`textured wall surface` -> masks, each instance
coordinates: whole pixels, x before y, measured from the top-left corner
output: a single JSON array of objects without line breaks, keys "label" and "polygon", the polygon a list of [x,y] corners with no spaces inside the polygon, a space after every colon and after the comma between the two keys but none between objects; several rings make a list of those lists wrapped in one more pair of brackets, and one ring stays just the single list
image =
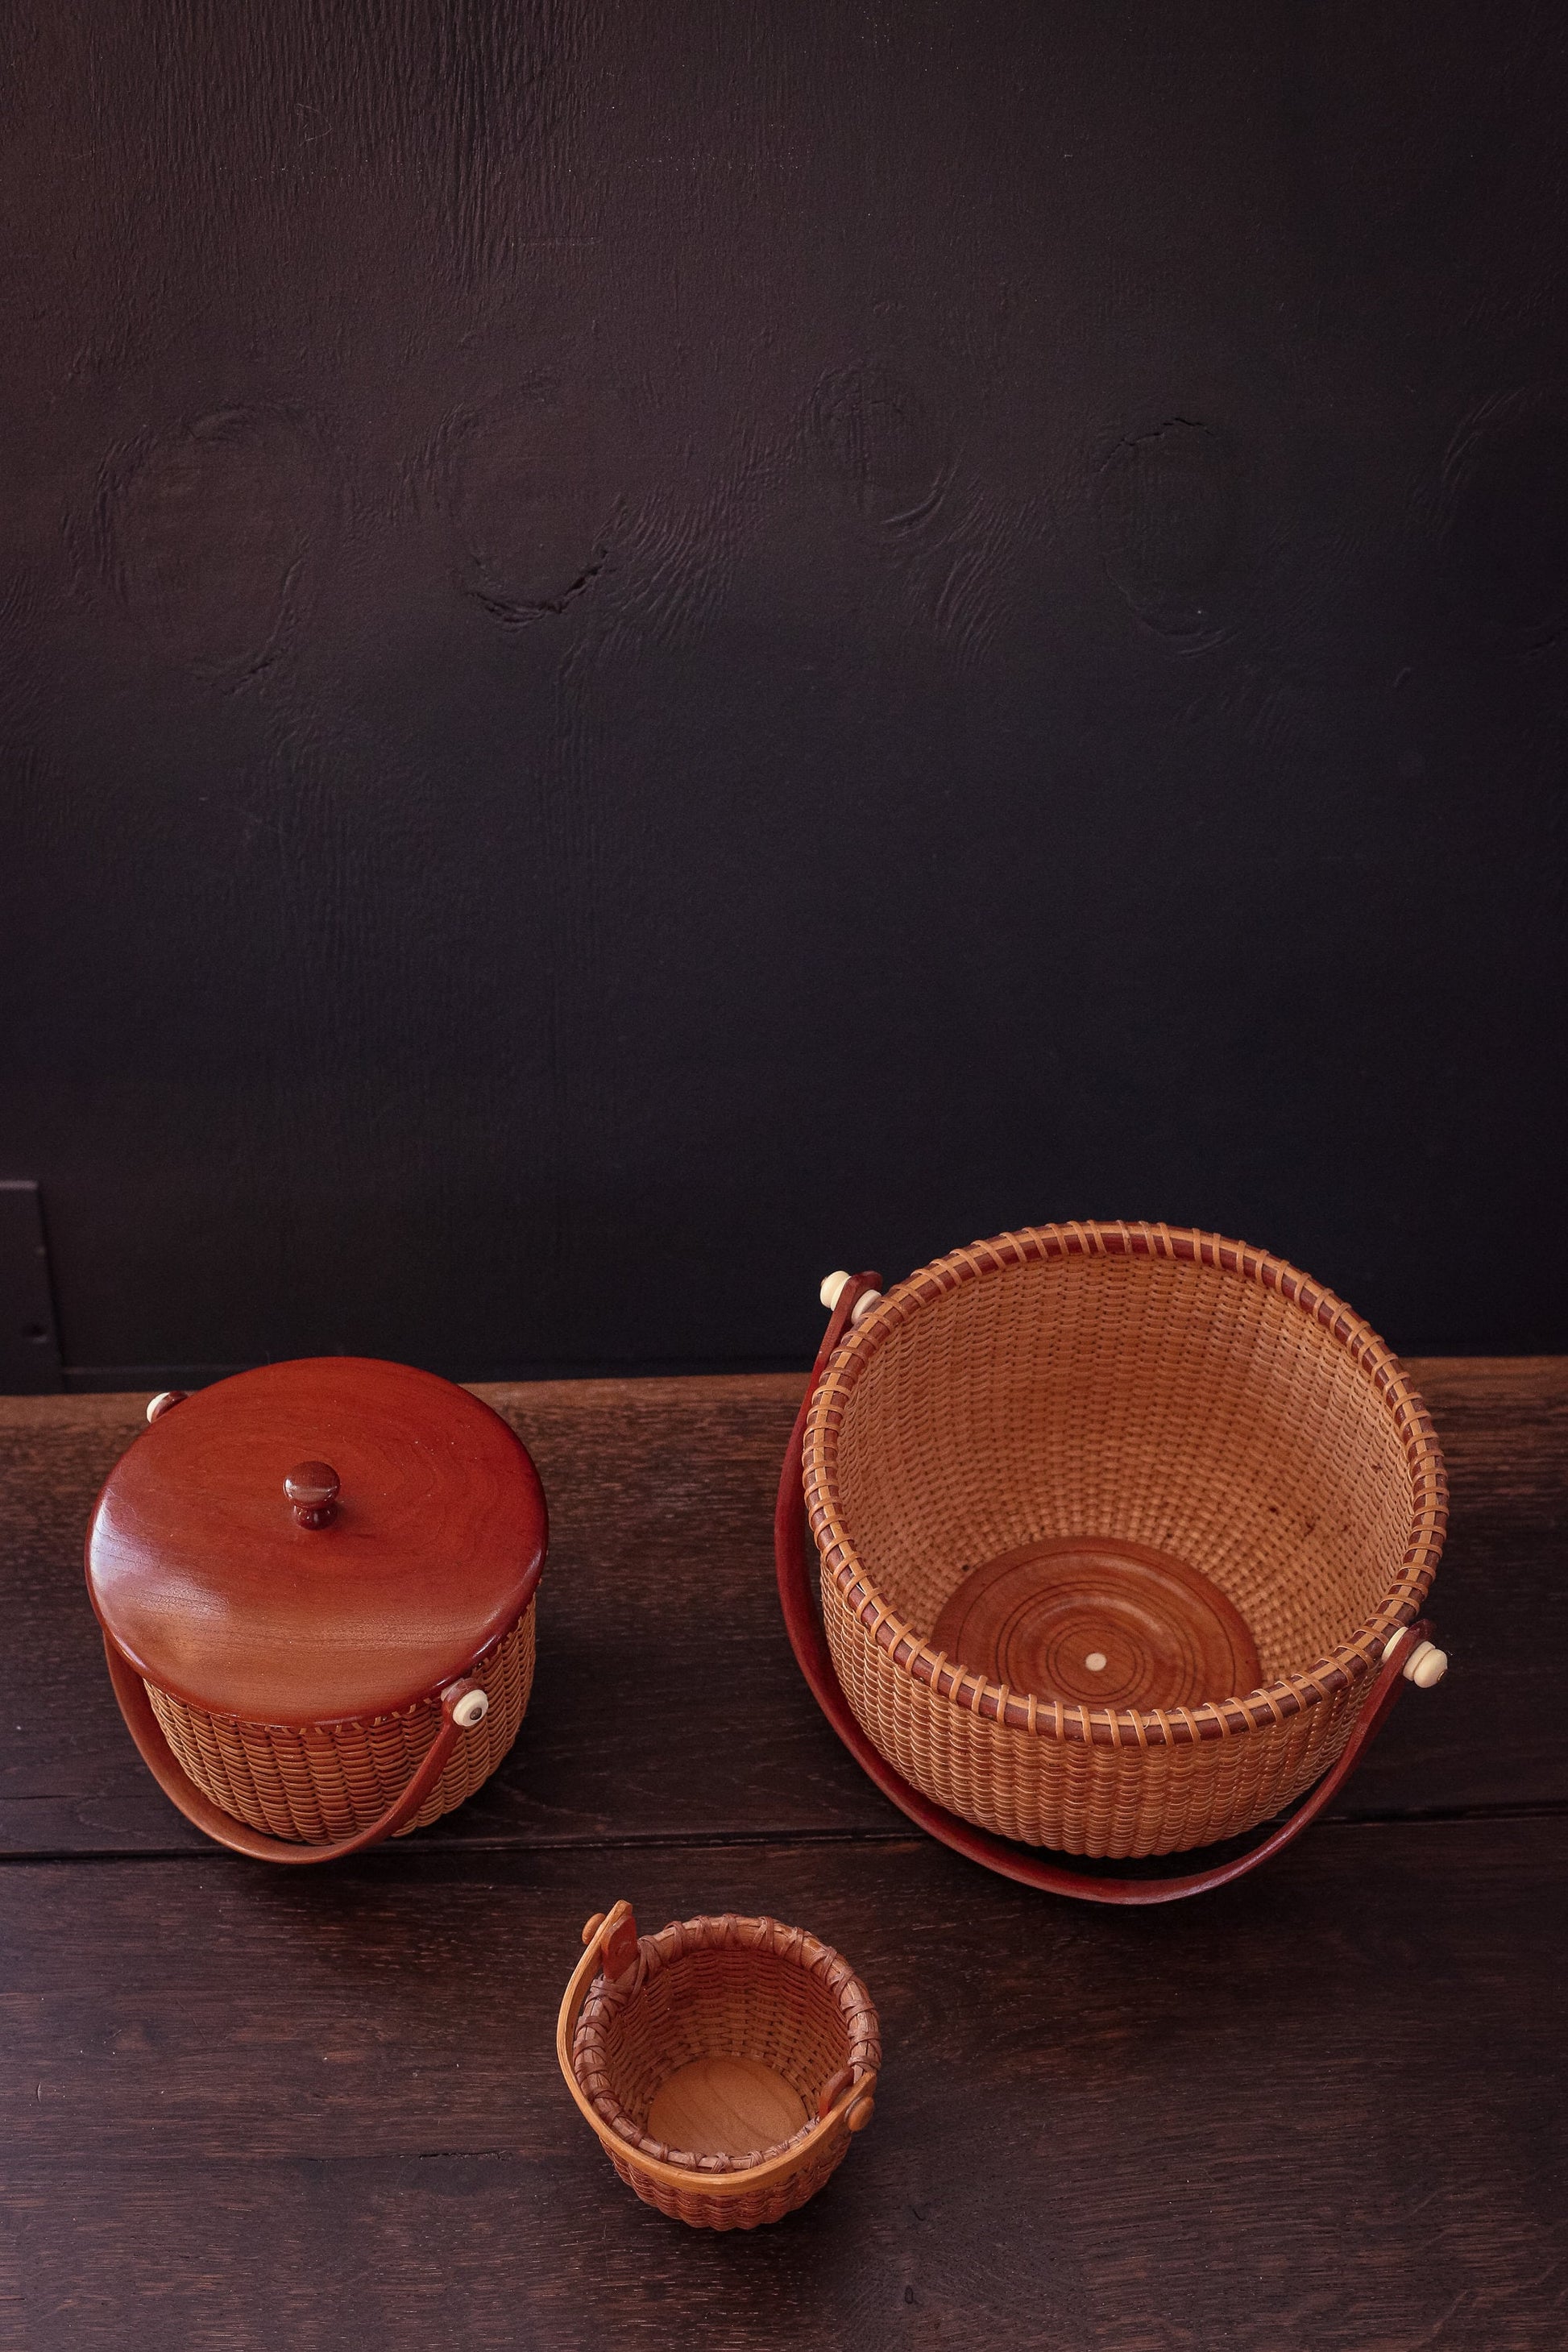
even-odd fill
[{"label": "textured wall surface", "polygon": [[1406,1347],[1568,1347],[1563,1211],[1568,724],[1568,26],[1558,8],[1448,0],[70,0],[6,9],[0,131],[5,223],[0,559],[0,1176],[41,1181],[67,1361],[79,1369],[216,1366],[346,1346],[473,1375],[547,1365],[788,1361],[816,1338],[816,1277],[839,1262],[898,1272],[983,1231],[1060,1214],[1147,1215],[1215,1225],[1294,1256]]}]

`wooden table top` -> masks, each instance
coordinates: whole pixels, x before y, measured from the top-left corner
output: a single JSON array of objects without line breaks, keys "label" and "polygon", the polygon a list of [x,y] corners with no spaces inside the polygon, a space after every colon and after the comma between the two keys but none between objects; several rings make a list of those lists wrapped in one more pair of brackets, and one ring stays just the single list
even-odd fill
[{"label": "wooden table top", "polygon": [[[1561,1690],[1568,1634],[1568,1360],[1438,1360],[1413,1365],[1448,1452],[1454,1520],[1431,1611],[1453,1669],[1436,1692],[1409,1693],[1335,1812],[1257,1875],[1188,1905],[1123,1913],[1026,1894],[923,1840],[870,1788],[821,1720],[788,1653],[773,1586],[771,1504],[800,1380],[772,1376],[484,1388],[533,1451],[552,1507],[534,1700],[512,1758],[476,1800],[427,1832],[321,1872],[279,1872],[216,1851],[174,1814],[142,1766],[116,1712],[81,1580],[80,1539],[98,1485],[141,1425],[141,1397],[0,1399],[0,1546],[5,2158],[0,2341],[39,2352],[337,2352],[421,2347],[950,2347],[1001,2340],[1077,2352],[1560,2352],[1568,2336],[1568,2191],[1559,2068],[1567,2039],[1568,1749]],[[703,1910],[764,1910],[816,1931],[853,1960],[879,2006],[887,2059],[874,2123],[814,2204],[755,2235],[693,2233],[643,2207],[616,2179],[558,2079],[552,2030],[584,1918],[626,1895],[647,1928]]]}]

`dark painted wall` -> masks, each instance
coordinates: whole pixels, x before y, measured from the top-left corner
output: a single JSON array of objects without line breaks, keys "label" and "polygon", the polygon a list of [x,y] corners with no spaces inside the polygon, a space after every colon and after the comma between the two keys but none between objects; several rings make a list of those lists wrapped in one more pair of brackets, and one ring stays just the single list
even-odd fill
[{"label": "dark painted wall", "polygon": [[0,116],[6,229],[0,710],[4,1177],[40,1179],[68,1364],[176,1368],[351,1346],[473,1375],[527,1365],[787,1360],[810,1347],[827,1265],[910,1264],[1005,1223],[1079,1213],[1212,1223],[1303,1262],[1406,1347],[1563,1347],[1564,765],[1568,749],[1567,21],[1553,5],[871,0],[274,0],[244,8],[69,0],[9,10]]}]

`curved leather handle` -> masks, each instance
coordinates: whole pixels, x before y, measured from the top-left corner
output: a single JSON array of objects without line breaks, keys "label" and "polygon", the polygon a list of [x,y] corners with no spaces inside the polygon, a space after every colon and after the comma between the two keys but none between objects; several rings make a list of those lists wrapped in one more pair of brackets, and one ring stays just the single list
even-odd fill
[{"label": "curved leather handle", "polygon": [[479,1685],[463,1679],[441,1693],[442,1720],[433,1743],[401,1794],[373,1823],[346,1838],[321,1844],[294,1842],[253,1830],[213,1803],[184,1773],[161,1729],[142,1680],[105,1634],[105,1648],[110,1678],[124,1719],[142,1757],[170,1800],[195,1826],[230,1850],[251,1857],[289,1864],[316,1864],[345,1857],[394,1835],[412,1819],[437,1783],[456,1744],[465,1734],[453,1711]]},{"label": "curved leather handle", "polygon": [[557,2057],[569,2086],[577,2094],[579,2105],[588,2114],[587,2103],[581,2095],[570,2057],[578,2017],[610,1944],[628,1925],[635,1937],[636,1925],[632,1906],[622,1898],[584,1929],[583,1951],[562,2000],[557,2019]]},{"label": "curved leather handle", "polygon": [[1096,1903],[1138,1906],[1163,1904],[1218,1887],[1250,1872],[1293,1841],[1326,1808],[1352,1770],[1399,1696],[1409,1651],[1431,1633],[1425,1620],[1405,1628],[1392,1644],[1340,1758],[1293,1812],[1256,1846],[1225,1863],[1166,1878],[1121,1879],[1076,1869],[972,1825],[936,1803],[909,1783],[867,1738],[838,1680],[806,1575],[802,1477],[804,1435],[810,1405],[821,1375],[847,1328],[857,1299],[879,1286],[879,1276],[863,1273],[848,1281],[837,1300],[784,1457],[775,1515],[775,1563],[786,1630],[804,1675],[832,1727],[874,1782],[916,1824],[972,1861],[1027,1886]]}]

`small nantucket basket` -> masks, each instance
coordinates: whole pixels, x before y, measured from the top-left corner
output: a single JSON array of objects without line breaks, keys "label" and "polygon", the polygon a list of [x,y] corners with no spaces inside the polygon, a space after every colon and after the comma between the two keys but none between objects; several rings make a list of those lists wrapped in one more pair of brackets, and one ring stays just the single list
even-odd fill
[{"label": "small nantucket basket", "polygon": [[430,1822],[466,1799],[495,1770],[515,1740],[529,1697],[534,1661],[534,1601],[548,1535],[543,1495],[528,1453],[500,1417],[468,1392],[421,1370],[346,1357],[275,1364],[221,1381],[190,1397],[169,1391],[148,1407],[149,1428],[110,1474],[87,1538],[87,1577],[117,1697],[139,1750],[166,1793],[195,1825],[237,1852],[287,1864],[330,1860]]},{"label": "small nantucket basket", "polygon": [[[1433,1424],[1396,1360],[1367,1325],[1311,1280],[1268,1254],[1201,1232],[1119,1222],[1034,1227],[952,1253],[881,1296],[879,1276],[830,1276],[822,1292],[833,1316],[784,1465],[775,1528],[781,1595],[796,1654],[826,1713],[881,1788],[921,1825],[985,1864],[1028,1884],[1113,1903],[1165,1901],[1238,1876],[1298,1833],[1340,1787],[1406,1679],[1430,1685],[1447,1665],[1419,1619],[1444,1541],[1447,1487]],[[1173,1878],[1077,1872],[1030,1849],[1121,1862],[1208,1845],[1254,1830],[1311,1789],[1308,1801],[1250,1851]],[[802,1496],[820,1562],[820,1620],[805,1579]]]},{"label": "small nantucket basket", "polygon": [[572,2096],[605,2147],[617,2174],[643,2201],[691,2226],[725,2231],[776,2221],[811,2199],[843,2160],[851,2138],[871,2120],[880,2053],[877,2015],[862,1983],[842,1958],[813,1937],[767,1917],[698,1917],[639,1938],[631,1906],[622,1902],[586,1923],[584,1953],[561,2004],[557,2056]]}]

